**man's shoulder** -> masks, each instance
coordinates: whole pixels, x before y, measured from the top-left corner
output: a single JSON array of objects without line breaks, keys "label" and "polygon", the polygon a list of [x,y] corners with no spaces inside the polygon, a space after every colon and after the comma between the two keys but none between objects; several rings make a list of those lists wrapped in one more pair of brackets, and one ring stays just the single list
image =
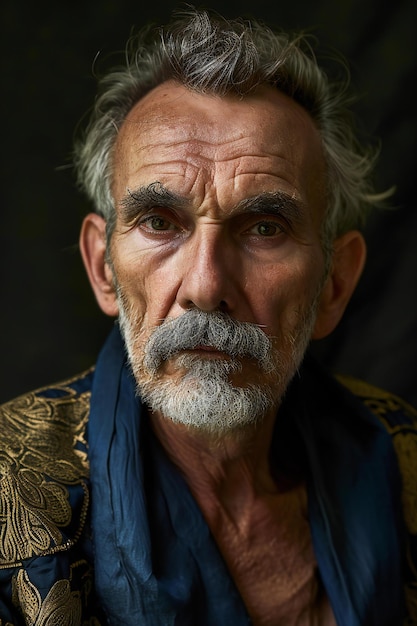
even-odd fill
[{"label": "man's shoulder", "polygon": [[364,382],[350,377],[338,376],[338,381],[366,406],[391,437],[397,460],[403,488],[401,493],[405,526],[408,532],[405,544],[406,555],[405,582],[405,591],[409,614],[409,623],[417,624],[417,583],[416,579],[417,565],[417,412],[415,408],[396,395]]},{"label": "man's shoulder", "polygon": [[76,377],[24,394],[0,406],[0,428],[2,433],[0,447],[0,466],[1,480],[0,505],[3,511],[9,511],[0,541],[0,567],[7,567],[22,560],[63,550],[74,543],[80,535],[85,519],[88,502],[88,471],[87,444],[85,435],[89,412],[93,369]]},{"label": "man's shoulder", "polygon": [[[396,455],[403,484],[403,501],[405,521],[411,535],[417,538],[417,412],[415,408],[396,395],[364,382],[350,377],[338,377],[338,380],[363,402],[368,409],[375,415],[391,437]],[[415,547],[417,553],[417,543]]]},{"label": "man's shoulder", "polygon": [[394,436],[401,432],[417,433],[417,410],[411,405],[395,394],[353,377],[340,375],[335,378],[365,405],[379,420],[391,435]]},{"label": "man's shoulder", "polygon": [[[62,456],[69,446],[81,452],[85,446],[85,440],[84,435],[90,409],[91,387],[95,369],[91,368],[79,375],[68,379],[21,395],[7,402],[0,406],[0,424],[2,435],[0,450],[5,453],[18,449],[37,450],[37,456],[43,456],[56,462],[58,456]],[[70,483],[72,479],[70,474],[66,477]],[[49,463],[42,469],[47,470]],[[28,459],[27,453],[24,459]]]},{"label": "man's shoulder", "polygon": [[0,405],[0,422],[5,430],[11,434],[25,436],[34,429],[43,431],[65,425],[71,428],[82,422],[89,410],[91,391],[91,386],[94,374],[94,367],[76,376],[23,394]]}]

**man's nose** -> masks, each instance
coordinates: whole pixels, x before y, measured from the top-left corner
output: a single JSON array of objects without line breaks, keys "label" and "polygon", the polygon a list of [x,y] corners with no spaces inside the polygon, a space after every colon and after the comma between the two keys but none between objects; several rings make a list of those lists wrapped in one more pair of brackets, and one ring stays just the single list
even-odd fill
[{"label": "man's nose", "polygon": [[194,236],[181,251],[181,266],[182,279],[177,294],[177,302],[184,309],[189,309],[194,307],[207,312],[218,310],[232,312],[236,305],[238,287],[239,261],[236,248],[230,240],[219,232],[216,226],[207,226],[205,232]]}]

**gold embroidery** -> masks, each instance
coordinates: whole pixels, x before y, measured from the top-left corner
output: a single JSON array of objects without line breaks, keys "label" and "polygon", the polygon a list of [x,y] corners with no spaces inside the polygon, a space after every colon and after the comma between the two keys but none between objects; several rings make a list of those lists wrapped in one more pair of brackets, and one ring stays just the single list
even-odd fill
[{"label": "gold embroidery", "polygon": [[79,484],[88,474],[88,468],[84,435],[85,427],[88,417],[90,393],[79,395],[66,385],[56,386],[60,397],[46,398],[36,393],[28,394],[4,405],[0,410],[0,429],[2,440],[2,452],[0,456],[0,566],[4,566],[31,556],[41,554],[62,544],[63,540],[59,528],[68,525],[72,515],[66,485]]},{"label": "gold embroidery", "polygon": [[403,491],[404,513],[406,525],[411,534],[417,534],[417,433],[414,435],[410,433],[399,433],[394,437],[393,442],[397,455],[403,482]]},{"label": "gold embroidery", "polygon": [[[338,380],[345,386],[355,395],[359,396],[367,407],[376,415],[380,418],[385,418],[387,414],[398,412],[415,420],[417,419],[417,412],[415,408],[397,396],[357,379],[345,376],[337,376]],[[404,424],[400,424],[397,428],[387,424],[384,419],[384,424],[390,433],[404,429]]]},{"label": "gold embroidery", "polygon": [[17,469],[12,460],[9,465],[0,457],[1,486],[0,499],[1,516],[0,547],[3,559],[10,563],[18,560],[24,556],[28,538],[32,549],[35,554],[40,554],[50,546],[51,542],[60,543],[61,535],[56,526],[64,526],[68,524],[71,518],[71,511],[66,490],[59,484],[45,481],[40,473],[25,469]]},{"label": "gold embroidery", "polygon": [[84,435],[85,425],[88,417],[90,392],[78,396],[71,388],[57,387],[66,395],[58,398],[46,398],[33,393],[21,397],[14,401],[3,406],[0,414],[2,425],[2,448],[8,450],[11,458],[17,458],[22,465],[34,470],[38,470],[54,479],[68,484],[78,482],[81,476],[87,476],[87,453],[74,449],[78,442],[85,444]]},{"label": "gold embroidery", "polygon": [[[398,461],[399,468],[402,479],[402,498],[405,524],[410,535],[417,535],[417,412],[413,407],[396,396],[361,381],[347,377],[340,377],[339,380],[355,394],[359,396],[367,407],[379,418],[391,436]],[[417,626],[417,563],[413,559],[410,541],[407,545],[407,562],[410,574],[410,582],[406,583],[405,590],[406,601],[409,615],[403,626]],[[391,419],[396,413],[409,419],[408,420],[400,419],[398,423],[395,418]]]},{"label": "gold embroidery", "polygon": [[60,580],[53,585],[42,603],[40,594],[36,587],[31,583],[27,574],[24,570],[20,570],[14,582],[13,594],[15,603],[21,608],[23,615],[28,626],[72,626],[81,626],[81,615],[82,611],[80,595],[79,592],[71,592],[70,583],[68,580]]}]

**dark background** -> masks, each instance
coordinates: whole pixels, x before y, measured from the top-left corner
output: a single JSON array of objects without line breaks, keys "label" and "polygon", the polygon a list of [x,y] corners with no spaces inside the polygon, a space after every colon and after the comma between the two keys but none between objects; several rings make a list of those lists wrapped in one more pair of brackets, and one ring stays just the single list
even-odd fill
[{"label": "dark background", "polygon": [[[70,376],[92,364],[112,322],[101,314],[89,289],[76,246],[81,218],[89,208],[86,200],[77,193],[69,165],[74,129],[92,102],[95,90],[92,62],[99,53],[99,63],[115,50],[122,49],[133,28],[149,21],[165,22],[176,4],[166,0],[161,4],[125,0],[49,2],[4,0],[1,4],[1,134],[2,138],[0,240],[1,265],[0,402],[26,390]],[[382,153],[376,178],[381,191],[396,184],[395,210],[372,216],[366,231],[369,248],[368,266],[340,328],[329,339],[319,343],[315,350],[330,369],[356,375],[396,393],[417,405],[417,277],[416,148],[416,57],[417,13],[415,0],[382,2],[377,0],[312,0],[232,2],[228,0],[207,5],[230,17],[253,14],[275,26],[312,31],[319,39],[324,54],[335,47],[349,59],[353,87],[362,97],[354,108],[361,121],[358,128],[365,139],[381,139]]]}]

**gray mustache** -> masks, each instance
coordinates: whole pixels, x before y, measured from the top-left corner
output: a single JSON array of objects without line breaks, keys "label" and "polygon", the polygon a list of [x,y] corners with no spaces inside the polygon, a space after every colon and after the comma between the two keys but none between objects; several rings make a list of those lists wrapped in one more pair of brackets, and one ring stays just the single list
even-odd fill
[{"label": "gray mustache", "polygon": [[155,374],[162,361],[166,360],[182,350],[193,349],[199,346],[210,346],[232,357],[247,357],[256,359],[265,371],[270,371],[272,367],[272,343],[268,336],[255,324],[237,321],[226,314],[221,312],[207,313],[203,311],[192,309],[177,318],[165,321],[153,331],[145,347],[144,365],[151,372]]}]

